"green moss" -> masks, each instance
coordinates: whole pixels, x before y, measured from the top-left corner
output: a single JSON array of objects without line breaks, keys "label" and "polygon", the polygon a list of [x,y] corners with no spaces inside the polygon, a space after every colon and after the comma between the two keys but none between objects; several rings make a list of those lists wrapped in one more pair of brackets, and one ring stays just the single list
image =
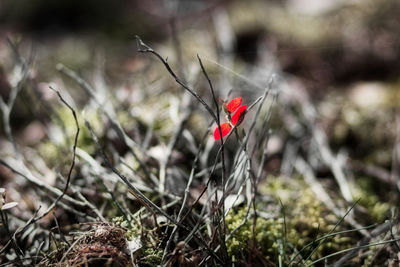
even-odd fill
[{"label": "green moss", "polygon": [[139,236],[141,236],[141,226],[137,224],[133,223],[129,223],[129,222],[125,220],[123,216],[112,217],[111,221],[115,224],[126,229],[127,230],[125,234],[128,240],[132,240],[138,237]]},{"label": "green moss", "polygon": [[[291,213],[287,215],[288,217],[288,226],[290,229],[288,236],[288,241],[296,246],[298,250],[299,250],[316,239],[328,234],[335,226],[339,219],[330,212],[321,202],[317,200],[313,192],[308,188],[302,189],[303,195],[296,200],[292,202],[294,205],[289,204],[287,210],[291,210]],[[311,258],[312,260],[317,259],[325,255],[348,248],[351,241],[347,236],[337,235],[322,242],[318,248],[313,254]],[[303,257],[308,257],[309,253],[316,247],[317,243],[313,246],[312,246],[303,253]],[[345,229],[343,225],[339,225],[335,231],[343,230]]]},{"label": "green moss", "polygon": [[143,254],[143,256],[140,261],[140,265],[143,266],[155,266],[160,264],[162,259],[163,251],[159,249],[149,248],[145,248],[147,249],[142,250]]},{"label": "green moss", "polygon": [[362,178],[357,181],[357,185],[353,190],[353,194],[355,198],[360,199],[359,204],[365,208],[368,212],[371,218],[374,223],[381,223],[387,218],[390,208],[390,204],[385,202],[381,202],[372,184],[374,183],[370,179],[366,178]]},{"label": "green moss", "polygon": [[[293,255],[294,251],[289,247],[294,247],[298,251],[316,239],[328,234],[332,230],[339,219],[322,203],[318,199],[309,187],[300,179],[292,178],[288,180],[272,177],[268,178],[269,183],[261,187],[262,194],[272,195],[276,197],[276,203],[279,203],[279,198],[285,207],[286,228],[287,230],[286,243],[290,245],[286,247],[285,255]],[[325,255],[348,248],[351,243],[351,239],[347,236],[341,235],[337,235],[324,241],[313,254],[310,258],[312,260],[317,259]],[[270,227],[279,233],[273,232],[276,238],[276,242],[271,247],[277,247],[283,240],[282,235],[283,219],[276,219],[272,221],[275,225]],[[317,244],[303,250],[301,257],[306,258],[313,251]],[[339,225],[335,231],[345,230],[345,225]]]},{"label": "green moss", "polygon": [[[251,247],[254,238],[253,235],[253,217],[251,217],[242,225],[246,216],[247,210],[246,208],[242,208],[237,211],[231,211],[226,217],[226,222],[228,234],[237,228],[241,225],[240,229],[235,232],[232,237],[227,243],[227,249],[232,261],[235,262],[239,261],[242,257],[242,253],[247,253],[242,249]],[[257,249],[267,258],[273,261],[276,261],[278,256],[278,244],[283,236],[283,220],[277,219],[266,219],[258,217],[256,222],[256,226],[254,230]]]},{"label": "green moss", "polygon": [[160,243],[160,237],[155,229],[149,229],[145,227],[134,222],[129,223],[121,216],[112,218],[112,222],[119,226],[123,227],[127,230],[125,234],[128,240],[131,240],[140,238],[142,244],[142,248],[140,250],[138,260],[139,266],[155,266],[160,264],[162,260],[163,250],[156,245]]}]

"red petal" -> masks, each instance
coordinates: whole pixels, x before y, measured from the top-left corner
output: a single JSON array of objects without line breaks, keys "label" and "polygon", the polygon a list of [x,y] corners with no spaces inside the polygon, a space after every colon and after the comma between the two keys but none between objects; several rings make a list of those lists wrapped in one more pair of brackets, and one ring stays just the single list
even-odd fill
[{"label": "red petal", "polygon": [[230,101],[227,105],[227,110],[232,113],[233,112],[241,105],[242,101],[242,97],[238,97]]},{"label": "red petal", "polygon": [[[221,126],[222,136],[223,137],[225,137],[230,131],[232,127],[231,127],[229,123],[224,123],[219,126]],[[220,134],[218,126],[214,131],[214,138],[215,140],[219,140],[220,138]]]},{"label": "red petal", "polygon": [[233,116],[232,115],[231,121],[233,125],[240,125],[242,122],[244,118],[245,114],[247,110],[247,105],[242,105],[244,106],[239,107]]}]

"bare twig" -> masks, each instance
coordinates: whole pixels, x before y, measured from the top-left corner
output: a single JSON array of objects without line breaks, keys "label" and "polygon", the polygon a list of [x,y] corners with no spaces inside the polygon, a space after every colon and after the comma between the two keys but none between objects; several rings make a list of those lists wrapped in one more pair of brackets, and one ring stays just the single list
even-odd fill
[{"label": "bare twig", "polygon": [[332,151],[329,146],[325,132],[315,123],[315,119],[317,116],[316,110],[307,96],[302,99],[297,99],[301,107],[304,117],[316,143],[320,153],[321,158],[326,165],[330,167],[335,178],[338,184],[342,194],[345,200],[352,203],[353,199],[344,171],[344,167],[342,163],[338,158]]},{"label": "bare twig", "polygon": [[[24,227],[17,230],[14,234],[14,240],[16,235],[20,233],[25,231],[29,225],[34,223],[40,220],[49,214],[63,197],[66,193],[68,189],[71,178],[72,173],[75,163],[75,151],[80,130],[75,111],[62,97],[59,92],[51,88],[53,90],[57,93],[60,99],[71,111],[74,117],[77,129],[74,141],[72,161],[68,174],[66,184],[63,191],[59,194],[57,198],[43,214],[39,216],[36,216],[38,209],[33,217],[28,221]],[[34,178],[33,181],[38,181],[38,179],[28,174],[31,174],[26,167],[26,169],[28,172],[26,176],[21,173],[19,173],[5,162],[1,160],[0,163],[9,168],[16,173],[26,177],[30,177],[30,179]],[[46,186],[42,183],[43,187],[51,188],[53,187]],[[59,193],[54,189],[50,190],[51,191]]]},{"label": "bare twig", "polygon": [[[191,211],[201,198],[208,188],[209,184],[210,183],[212,179],[212,175],[214,172],[217,166],[218,162],[218,160],[214,160],[214,163],[211,169],[208,174],[208,179],[205,185],[205,186],[199,195],[190,208],[182,218],[180,222],[184,221]],[[268,93],[271,89],[273,79],[274,75],[270,80],[269,84],[265,90],[265,91],[264,95],[256,100],[249,108],[249,110],[254,107],[256,103],[260,101],[264,102],[266,97],[267,97]],[[235,131],[237,127],[237,125],[235,125],[232,129],[231,131],[226,138],[224,144]],[[214,159],[218,159],[220,156],[221,151],[223,146],[220,146],[220,147]],[[238,153],[240,153],[243,149],[245,145],[245,142],[242,142],[237,152]],[[254,128],[256,118],[257,118],[260,112],[260,107],[259,109],[256,113],[256,115],[252,125]],[[248,134],[247,137],[249,136]]]},{"label": "bare twig", "polygon": [[225,243],[226,228],[225,215],[225,206],[224,204],[226,195],[225,192],[225,186],[227,181],[226,176],[225,158],[224,145],[221,126],[219,117],[220,115],[220,111],[217,99],[214,90],[213,85],[198,54],[197,57],[202,70],[202,72],[207,80],[211,91],[214,103],[216,107],[216,117],[217,121],[216,122],[218,126],[220,138],[221,161],[222,167],[222,194],[220,202],[223,205],[220,205],[221,209],[222,219],[222,229],[219,229],[220,235],[221,245],[223,249],[223,253],[226,260],[229,260],[227,249]]},{"label": "bare twig", "polygon": [[77,118],[75,110],[67,103],[61,95],[58,90],[55,89],[50,86],[50,89],[56,92],[61,101],[69,108],[73,115],[75,121],[76,127],[76,133],[74,139],[74,144],[72,150],[73,155],[72,156],[72,160],[67,177],[67,180],[64,188],[62,192],[50,206],[47,210],[47,211],[37,218],[35,218],[35,221],[39,220],[44,217],[57,205],[59,201],[63,198],[67,191],[70,183],[73,169],[74,169],[76,156],[76,150],[78,138],[80,130],[79,124]]},{"label": "bare twig", "polygon": [[[331,266],[335,267],[339,267],[342,266],[347,262],[356,256],[359,250],[363,248],[368,247],[368,244],[372,238],[374,238],[380,235],[389,231],[393,224],[394,223],[398,223],[400,218],[400,216],[398,216],[392,221],[388,221],[384,223],[377,227],[372,231],[371,232],[369,237],[367,237],[360,241],[358,246],[347,251],[343,251],[343,253],[348,252],[338,260]],[[399,240],[393,240],[390,242],[394,242]]]},{"label": "bare twig", "polygon": [[[306,267],[315,266],[315,264],[328,258],[345,253],[345,252],[352,253],[359,251],[360,249],[367,248],[374,246],[385,245],[383,244],[388,244],[399,241],[400,239],[400,238],[396,238],[398,239],[392,239],[384,241],[362,245],[359,245],[359,246],[346,249],[333,253],[314,261],[306,265]],[[342,265],[338,265],[338,262],[336,262],[334,266],[344,266]],[[339,262],[342,264],[345,262]]]},{"label": "bare twig", "polygon": [[95,143],[98,149],[101,153],[104,160],[107,165],[127,186],[135,197],[143,204],[148,208],[151,213],[156,214],[160,214],[164,216],[171,222],[178,225],[180,224],[150,200],[134,186],[129,182],[127,178],[112,165],[109,159],[102,148],[98,140],[98,139],[86,118],[84,118],[85,120],[85,124],[86,126],[89,130],[93,140]]},{"label": "bare twig", "polygon": [[167,70],[174,79],[180,85],[192,95],[202,104],[212,117],[214,121],[217,121],[217,117],[214,113],[209,105],[192,89],[181,80],[175,73],[171,68],[166,60],[164,60],[162,56],[147,45],[141,40],[139,36],[136,36],[137,45],[138,49],[138,52],[145,53],[150,53],[156,56],[164,65]]},{"label": "bare twig", "polygon": [[[287,108],[284,111],[284,115],[291,121],[285,120],[286,125],[289,130],[294,136],[298,136],[306,131],[306,129],[310,132],[318,150],[320,158],[324,164],[330,168],[337,183],[344,199],[349,202],[352,202],[353,198],[351,193],[349,184],[348,184],[344,170],[344,163],[338,156],[333,153],[329,146],[326,135],[322,128],[316,123],[317,113],[316,109],[309,99],[307,92],[304,90],[293,94],[288,92],[282,97],[280,99],[281,103]],[[293,102],[297,103],[300,107],[305,123],[308,127],[304,127],[297,122],[293,123],[295,117],[290,109]]]},{"label": "bare twig", "polygon": [[[17,160],[9,157],[10,158],[4,159],[6,160],[0,159],[0,164],[1,164],[16,174],[17,174],[23,177],[40,188],[52,193],[53,194],[59,197],[62,193],[62,191],[45,183],[40,179],[32,174],[32,173],[21,160]],[[83,207],[87,206],[83,202],[76,200],[72,198],[67,195],[63,196],[63,200],[67,201],[74,205],[82,207]]]},{"label": "bare twig", "polygon": [[183,113],[180,117],[178,124],[175,128],[175,130],[167,146],[166,152],[161,161],[160,162],[160,174],[159,189],[160,193],[165,191],[166,176],[167,166],[170,160],[173,150],[177,143],[183,131],[184,127],[189,119],[191,115],[192,111],[190,105],[190,99],[184,99],[185,103],[183,105]]},{"label": "bare twig", "polygon": [[[163,210],[155,204],[144,195],[134,186],[128,181],[128,179],[113,166],[104,151],[101,147],[97,137],[93,131],[91,127],[89,122],[85,119],[85,124],[89,130],[91,134],[92,138],[102,155],[105,162],[108,166],[125,184],[129,188],[129,192],[131,192],[138,200],[140,202],[153,214],[160,214],[164,216],[172,223],[190,232],[190,229],[170,216]],[[207,251],[220,263],[224,263],[207,245],[201,238],[195,235],[196,239],[200,241],[204,246]]]},{"label": "bare twig", "polygon": [[[178,213],[177,217],[177,221],[180,221],[183,211],[187,203],[188,198],[190,193],[190,187],[192,184],[196,167],[198,161],[202,151],[202,147],[200,146],[198,150],[197,154],[193,162],[192,167],[187,184],[185,189],[185,193],[182,202],[181,207]],[[168,252],[168,250],[172,242],[174,236],[178,228],[179,227],[175,226],[172,231],[170,236],[164,249],[162,261],[163,262]],[[199,143],[202,144],[208,135],[208,129],[205,134],[203,136],[202,141]]]},{"label": "bare twig", "polygon": [[15,238],[11,233],[9,227],[8,223],[8,219],[6,211],[0,210],[2,225],[6,231],[7,234],[12,245],[20,262],[22,261],[22,257],[24,254],[20,247],[19,247]]},{"label": "bare twig", "polygon": [[[79,188],[77,188],[74,186],[70,184],[69,188],[71,189],[72,193],[76,194],[79,199],[84,203],[85,203],[87,207],[91,209],[97,216],[101,221],[106,221],[106,220],[102,215],[100,211],[94,205],[88,201],[86,197],[83,196]],[[62,179],[65,180],[63,176],[59,173],[56,174]]]},{"label": "bare twig", "polygon": [[397,183],[398,175],[394,174],[379,166],[376,166],[371,164],[363,163],[359,161],[354,161],[354,160],[349,163],[350,169],[351,167],[353,171],[358,171],[372,177],[376,178],[380,181],[386,184],[396,187]]},{"label": "bare twig", "polygon": [[[328,194],[316,177],[311,167],[307,164],[308,163],[299,156],[295,161],[294,166],[298,172],[302,174],[306,182],[310,187],[318,199],[339,218],[344,216],[345,214],[345,212],[339,209]],[[357,222],[350,216],[345,216],[344,219],[344,220],[355,228],[361,229],[360,233],[366,237],[370,237],[370,233],[364,229],[362,229],[361,225]]]},{"label": "bare twig", "polygon": [[29,69],[28,65],[23,57],[21,57],[16,46],[14,44],[9,38],[7,38],[8,42],[12,49],[17,59],[21,63],[22,68],[19,79],[16,83],[10,86],[12,86],[9,98],[7,102],[0,95],[0,108],[2,112],[3,118],[3,125],[6,135],[8,139],[12,144],[14,149],[14,152],[18,158],[19,154],[16,143],[13,136],[12,131],[10,124],[10,115],[15,103],[15,101],[19,93],[22,89],[25,82],[28,77]]},{"label": "bare twig", "polygon": [[32,224],[34,219],[35,219],[38,212],[40,208],[40,206],[35,212],[33,215],[24,226],[17,229],[14,233],[12,237],[4,246],[0,251],[0,254],[2,254],[8,247],[11,244],[16,240],[16,236],[26,231],[28,227]]},{"label": "bare twig", "polygon": [[112,127],[120,138],[128,146],[129,150],[134,157],[138,162],[143,171],[147,178],[148,178],[156,184],[158,183],[151,175],[146,166],[138,155],[138,153],[134,150],[136,149],[143,153],[145,152],[140,150],[140,146],[137,145],[135,141],[130,138],[126,133],[119,122],[116,117],[116,113],[113,107],[110,102],[103,103],[96,94],[96,90],[88,83],[77,74],[62,64],[57,64],[57,70],[58,70],[76,82],[86,91],[95,102],[98,106],[101,111],[106,116]]}]

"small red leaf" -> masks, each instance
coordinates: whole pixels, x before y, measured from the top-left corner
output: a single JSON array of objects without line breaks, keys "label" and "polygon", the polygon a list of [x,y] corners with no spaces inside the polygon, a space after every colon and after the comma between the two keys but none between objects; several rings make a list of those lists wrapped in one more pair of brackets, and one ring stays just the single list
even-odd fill
[{"label": "small red leaf", "polygon": [[233,116],[232,115],[231,121],[233,125],[240,125],[242,122],[245,116],[246,111],[247,107],[247,105],[242,105],[244,106],[239,107]]},{"label": "small red leaf", "polygon": [[235,98],[228,103],[226,107],[227,107],[228,112],[232,113],[241,105],[242,101],[242,97],[239,97]]},{"label": "small red leaf", "polygon": [[[225,137],[230,131],[232,127],[231,127],[229,123],[224,123],[219,126],[221,126],[222,136],[223,137]],[[214,134],[213,135],[215,140],[219,140],[220,138],[220,134],[218,126],[214,131]]]}]

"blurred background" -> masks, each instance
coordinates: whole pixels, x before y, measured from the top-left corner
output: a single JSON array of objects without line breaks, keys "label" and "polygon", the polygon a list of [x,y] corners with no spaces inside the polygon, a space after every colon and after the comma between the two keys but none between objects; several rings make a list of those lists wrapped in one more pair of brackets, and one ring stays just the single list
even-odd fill
[{"label": "blurred background", "polygon": [[[32,39],[36,46],[60,45],[61,40],[70,40],[73,51],[63,50],[64,57],[73,57],[72,52],[77,48],[86,49],[93,53],[93,44],[107,49],[107,54],[134,56],[134,47],[131,46],[136,34],[149,42],[165,43],[171,40],[171,24],[182,34],[182,46],[193,53],[215,52],[218,47],[218,58],[229,52],[234,58],[255,67],[260,61],[272,59],[262,57],[266,54],[270,54],[284,72],[295,75],[303,79],[309,90],[325,91],[330,86],[341,86],[358,81],[396,81],[399,70],[399,22],[398,15],[400,3],[394,0],[362,1],[302,1],[289,0],[281,1],[203,1],[159,1],[121,0],[115,1],[97,0],[80,1],[76,0],[51,2],[44,0],[3,0],[0,4],[0,30],[3,37],[10,34],[19,34],[25,39]],[[206,35],[210,43],[205,48],[203,35]],[[90,39],[92,43],[85,45]],[[88,56],[81,58],[82,62]]]}]

